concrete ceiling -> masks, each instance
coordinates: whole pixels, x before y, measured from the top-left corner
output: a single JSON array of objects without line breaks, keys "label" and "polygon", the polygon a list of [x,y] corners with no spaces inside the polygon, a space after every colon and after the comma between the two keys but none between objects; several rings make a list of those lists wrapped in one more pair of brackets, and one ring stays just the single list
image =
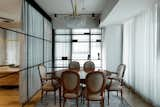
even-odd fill
[{"label": "concrete ceiling", "polygon": [[[51,15],[56,13],[59,14],[72,14],[72,9],[71,0],[35,0],[47,13]],[[77,0],[78,8],[77,10],[78,14],[85,14],[98,13],[98,14],[102,12],[104,9],[106,5],[108,0]]]},{"label": "concrete ceiling", "polygon": [[146,9],[152,6],[153,6],[153,4],[158,0],[119,0],[118,2],[112,10],[111,12],[110,10],[110,12],[103,22],[101,22],[100,26],[104,26],[114,24],[121,24],[125,21],[134,16],[135,16],[141,12],[142,12]]},{"label": "concrete ceiling", "polygon": [[21,16],[21,0],[0,0],[0,17],[11,19],[15,21],[19,21]]}]

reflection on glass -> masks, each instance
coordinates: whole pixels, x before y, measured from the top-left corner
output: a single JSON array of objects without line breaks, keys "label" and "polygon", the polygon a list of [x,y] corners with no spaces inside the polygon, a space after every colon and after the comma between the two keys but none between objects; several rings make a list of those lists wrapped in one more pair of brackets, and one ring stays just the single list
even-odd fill
[{"label": "reflection on glass", "polygon": [[25,36],[19,33],[14,32],[12,31],[0,29],[0,50],[1,48],[0,55],[0,65],[11,65],[11,64],[15,66],[18,66],[24,62],[21,61],[23,61],[21,56],[25,56],[22,53],[23,49],[25,45],[22,45],[22,43],[25,43],[24,38],[25,40]]}]

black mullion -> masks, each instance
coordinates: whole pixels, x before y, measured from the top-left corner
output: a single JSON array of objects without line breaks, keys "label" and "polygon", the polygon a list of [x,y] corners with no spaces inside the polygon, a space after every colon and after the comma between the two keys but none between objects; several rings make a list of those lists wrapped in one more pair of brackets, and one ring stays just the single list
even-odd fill
[{"label": "black mullion", "polygon": [[[101,56],[100,61],[101,59],[101,65],[100,65],[102,69],[102,40],[101,42],[101,48],[100,46],[101,50]],[[102,27],[101,30],[101,36],[100,34],[101,37],[101,41],[102,39]]]},{"label": "black mullion", "polygon": [[[55,34],[61,36],[69,35],[71,34]],[[83,34],[85,33],[81,34],[72,34],[75,35],[89,35],[87,34]],[[94,35],[102,35],[100,34],[91,34]]]},{"label": "black mullion", "polygon": [[71,38],[70,43],[71,44],[70,47],[71,47],[70,52],[71,53],[70,58],[71,60],[70,61],[74,60],[73,59],[72,57],[73,53],[72,55],[73,49],[72,51],[73,47],[73,42],[72,44],[73,36],[72,32],[74,32],[72,30],[74,29],[70,29]]},{"label": "black mullion", "polygon": [[44,17],[43,19],[43,50],[42,48],[43,52],[43,56],[42,54],[43,60],[43,65],[44,63],[44,53],[45,55],[44,50],[44,41],[45,37],[44,26]]},{"label": "black mullion", "polygon": [[[29,36],[27,35],[27,101],[29,101],[29,91],[28,93],[29,87],[29,81],[28,83],[29,77],[29,67],[28,69],[29,63],[29,45],[28,47],[29,43]],[[27,27],[26,31],[27,33],[28,35],[29,30],[28,31],[29,27],[29,4],[27,2],[27,24],[26,22],[27,26]]]},{"label": "black mullion", "polygon": [[50,22],[52,21],[51,17],[37,4],[34,0],[24,0],[29,4],[36,10],[44,17]]},{"label": "black mullion", "polygon": [[[55,32],[53,28],[52,31],[52,68],[56,68],[55,67],[55,44],[56,46],[55,37]],[[54,70],[55,69],[53,69],[53,70]]]},{"label": "black mullion", "polygon": [[89,29],[89,51],[90,59],[88,60],[91,60],[91,29]]},{"label": "black mullion", "polygon": [[[1,27],[0,28],[2,29],[13,32],[21,34],[25,36],[27,35],[27,36],[39,39],[43,40],[43,39],[43,38],[38,37],[30,34],[28,33],[29,32],[25,33],[18,31],[16,31],[14,30]],[[52,41],[45,39],[44,40],[47,41],[52,42]]]}]

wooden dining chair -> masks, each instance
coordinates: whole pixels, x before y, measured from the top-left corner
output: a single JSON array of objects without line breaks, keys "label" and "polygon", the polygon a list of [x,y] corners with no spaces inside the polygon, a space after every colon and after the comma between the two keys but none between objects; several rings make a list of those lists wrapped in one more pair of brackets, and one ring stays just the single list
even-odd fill
[{"label": "wooden dining chair", "polygon": [[117,95],[118,95],[118,91],[120,91],[121,95],[121,99],[122,99],[123,93],[123,84],[124,86],[123,79],[126,67],[126,65],[122,64],[121,64],[117,67],[117,71],[115,72],[110,72],[112,75],[108,77],[108,78],[110,82],[108,82],[108,85],[107,83],[106,88],[108,92],[108,105],[109,103],[109,92],[112,91],[117,91]]},{"label": "wooden dining chair", "polygon": [[95,70],[95,66],[94,62],[90,61],[88,61],[84,63],[83,67],[84,71],[88,73],[94,71]]},{"label": "wooden dining chair", "polygon": [[81,93],[80,86],[80,77],[78,73],[74,71],[68,70],[67,72],[67,70],[63,72],[62,75],[63,92],[63,99],[64,97],[63,107],[65,106],[65,103],[67,99],[76,99],[76,106],[78,107],[78,99]]},{"label": "wooden dining chair", "polygon": [[101,72],[96,71],[94,72],[87,73],[89,74],[87,75],[85,83],[86,83],[85,94],[87,102],[87,107],[89,107],[90,103],[89,105],[89,101],[100,101],[101,107],[104,107],[104,93],[106,84],[105,83],[106,81],[103,73]]},{"label": "wooden dining chair", "polygon": [[40,76],[41,86],[41,91],[42,89],[41,94],[41,98],[43,101],[43,96],[44,92],[46,92],[46,96],[48,92],[53,91],[54,92],[55,102],[56,105],[56,92],[59,88],[60,90],[60,85],[58,81],[55,79],[51,77],[53,76],[49,77],[47,74],[46,67],[42,64],[41,63],[38,67]]},{"label": "wooden dining chair", "polygon": [[76,61],[71,61],[69,64],[69,69],[72,70],[79,72],[80,70],[80,63]]}]

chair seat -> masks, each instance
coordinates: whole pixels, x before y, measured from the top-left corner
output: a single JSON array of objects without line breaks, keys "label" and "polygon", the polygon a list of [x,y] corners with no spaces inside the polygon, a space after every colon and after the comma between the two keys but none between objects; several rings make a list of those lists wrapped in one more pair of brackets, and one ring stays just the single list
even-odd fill
[{"label": "chair seat", "polygon": [[48,81],[44,84],[42,88],[44,89],[42,90],[49,91],[53,91],[59,88],[59,84],[57,80],[50,80]]},{"label": "chair seat", "polygon": [[110,87],[109,86],[110,82],[111,81],[107,80],[107,85],[106,86],[108,90],[121,90],[122,88],[121,83],[119,81],[113,80],[112,79],[112,83]]},{"label": "chair seat", "polygon": [[87,98],[87,92],[86,87],[83,92],[83,95],[89,100],[94,100],[92,101],[96,100],[100,100],[103,99],[103,96],[101,96],[101,93],[97,93],[93,94],[93,93],[89,95],[88,96]]},{"label": "chair seat", "polygon": [[99,100],[103,99],[103,96],[100,95],[100,93],[96,93],[98,94],[94,94],[88,95],[88,99],[91,100]]},{"label": "chair seat", "polygon": [[76,98],[80,96],[81,92],[81,90],[79,90],[78,94],[74,93],[66,93],[65,92],[64,97],[69,98]]}]

